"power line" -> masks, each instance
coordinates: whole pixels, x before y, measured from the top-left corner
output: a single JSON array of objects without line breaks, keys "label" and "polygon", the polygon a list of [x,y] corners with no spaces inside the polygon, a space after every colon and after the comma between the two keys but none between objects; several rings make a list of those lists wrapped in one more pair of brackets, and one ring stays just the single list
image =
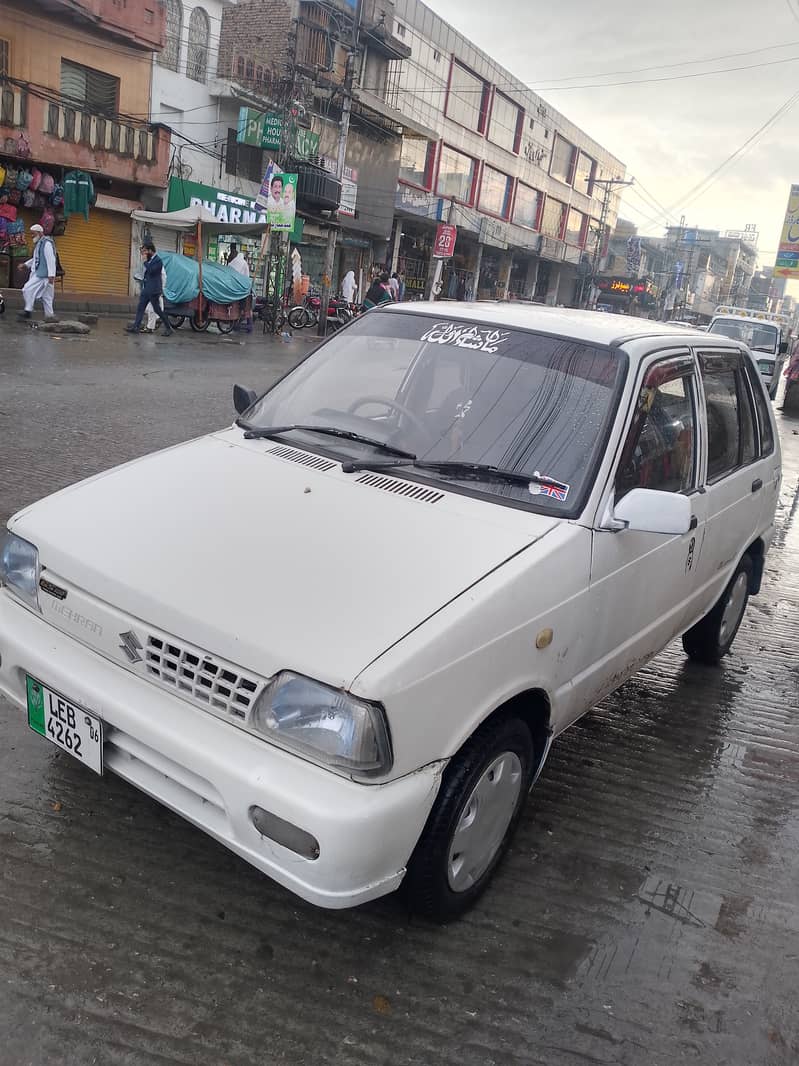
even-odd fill
[{"label": "power line", "polygon": [[739,157],[773,125],[799,101],[799,91],[790,96],[761,126],[718,166],[700,182],[691,189],[680,199],[674,202],[671,206],[670,211],[677,207],[687,207],[707,191],[725,168]]},{"label": "power line", "polygon": [[[719,62],[728,59],[742,57],[799,45],[799,40],[787,41],[754,49],[728,53],[719,56],[707,57],[702,59],[684,60],[676,62],[618,71],[608,72],[596,72],[588,74],[577,74],[556,78],[547,79],[553,83],[567,81],[580,80],[591,77],[612,77],[645,72],[655,70],[673,69],[683,66],[705,63]],[[792,0],[788,0],[789,5]]]}]

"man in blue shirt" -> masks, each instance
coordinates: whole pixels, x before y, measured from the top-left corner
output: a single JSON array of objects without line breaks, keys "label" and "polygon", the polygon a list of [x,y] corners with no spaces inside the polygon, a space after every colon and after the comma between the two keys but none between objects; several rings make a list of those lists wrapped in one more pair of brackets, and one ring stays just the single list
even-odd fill
[{"label": "man in blue shirt", "polygon": [[169,337],[173,332],[161,305],[161,299],[163,291],[163,265],[152,242],[145,242],[141,247],[141,253],[144,266],[144,274],[141,293],[134,323],[126,327],[126,332],[133,333],[138,333],[141,328],[143,318],[148,305],[152,307],[164,327],[162,336]]}]

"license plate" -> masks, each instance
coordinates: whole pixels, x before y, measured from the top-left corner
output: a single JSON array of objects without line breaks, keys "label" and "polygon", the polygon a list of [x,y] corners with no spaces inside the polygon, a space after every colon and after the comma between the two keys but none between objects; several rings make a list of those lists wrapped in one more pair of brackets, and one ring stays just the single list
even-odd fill
[{"label": "license plate", "polygon": [[103,772],[102,720],[72,703],[67,699],[29,676],[26,680],[27,690],[28,723],[32,729],[83,763],[99,775]]}]

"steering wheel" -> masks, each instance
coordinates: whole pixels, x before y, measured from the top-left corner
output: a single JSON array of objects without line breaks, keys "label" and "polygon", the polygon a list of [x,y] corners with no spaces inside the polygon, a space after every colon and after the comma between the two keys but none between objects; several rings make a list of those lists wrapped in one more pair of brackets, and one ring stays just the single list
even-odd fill
[{"label": "steering wheel", "polygon": [[387,397],[373,396],[364,396],[355,401],[348,409],[348,413],[353,414],[361,407],[371,403],[383,405],[403,415],[422,433],[424,437],[430,439],[432,435],[430,431],[413,411],[396,400]]}]

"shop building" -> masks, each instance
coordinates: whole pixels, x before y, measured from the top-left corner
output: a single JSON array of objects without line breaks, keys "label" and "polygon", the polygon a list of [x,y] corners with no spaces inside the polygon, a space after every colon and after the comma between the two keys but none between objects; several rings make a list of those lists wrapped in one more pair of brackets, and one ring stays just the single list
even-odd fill
[{"label": "shop building", "polygon": [[[6,224],[0,249],[0,286],[20,287],[28,277],[22,265],[29,254],[29,226],[40,221],[52,227],[64,273],[60,283],[65,293],[127,296],[130,292],[134,257],[130,212],[143,204],[150,191],[165,186],[170,154],[170,131],[150,121],[150,77],[152,54],[163,46],[165,23],[162,5],[146,0],[128,0],[123,6],[111,0],[55,0],[23,4],[4,0],[0,36],[0,191]],[[81,188],[77,213],[68,195],[64,205],[64,188]]]},{"label": "shop building", "polygon": [[[384,93],[385,101],[408,118],[401,149],[392,260],[405,274],[408,293],[421,294],[431,279],[429,257],[437,222],[451,222],[458,227],[456,253],[441,274],[441,295],[449,295],[463,279],[467,294],[483,299],[516,298],[566,304],[576,303],[587,275],[601,263],[600,221],[605,217],[605,234],[612,229],[618,213],[619,189],[603,182],[624,177],[625,169],[620,161],[418,0],[396,0],[392,34],[411,50],[407,59],[389,74]],[[411,123],[431,131],[425,134],[411,128]]]}]

